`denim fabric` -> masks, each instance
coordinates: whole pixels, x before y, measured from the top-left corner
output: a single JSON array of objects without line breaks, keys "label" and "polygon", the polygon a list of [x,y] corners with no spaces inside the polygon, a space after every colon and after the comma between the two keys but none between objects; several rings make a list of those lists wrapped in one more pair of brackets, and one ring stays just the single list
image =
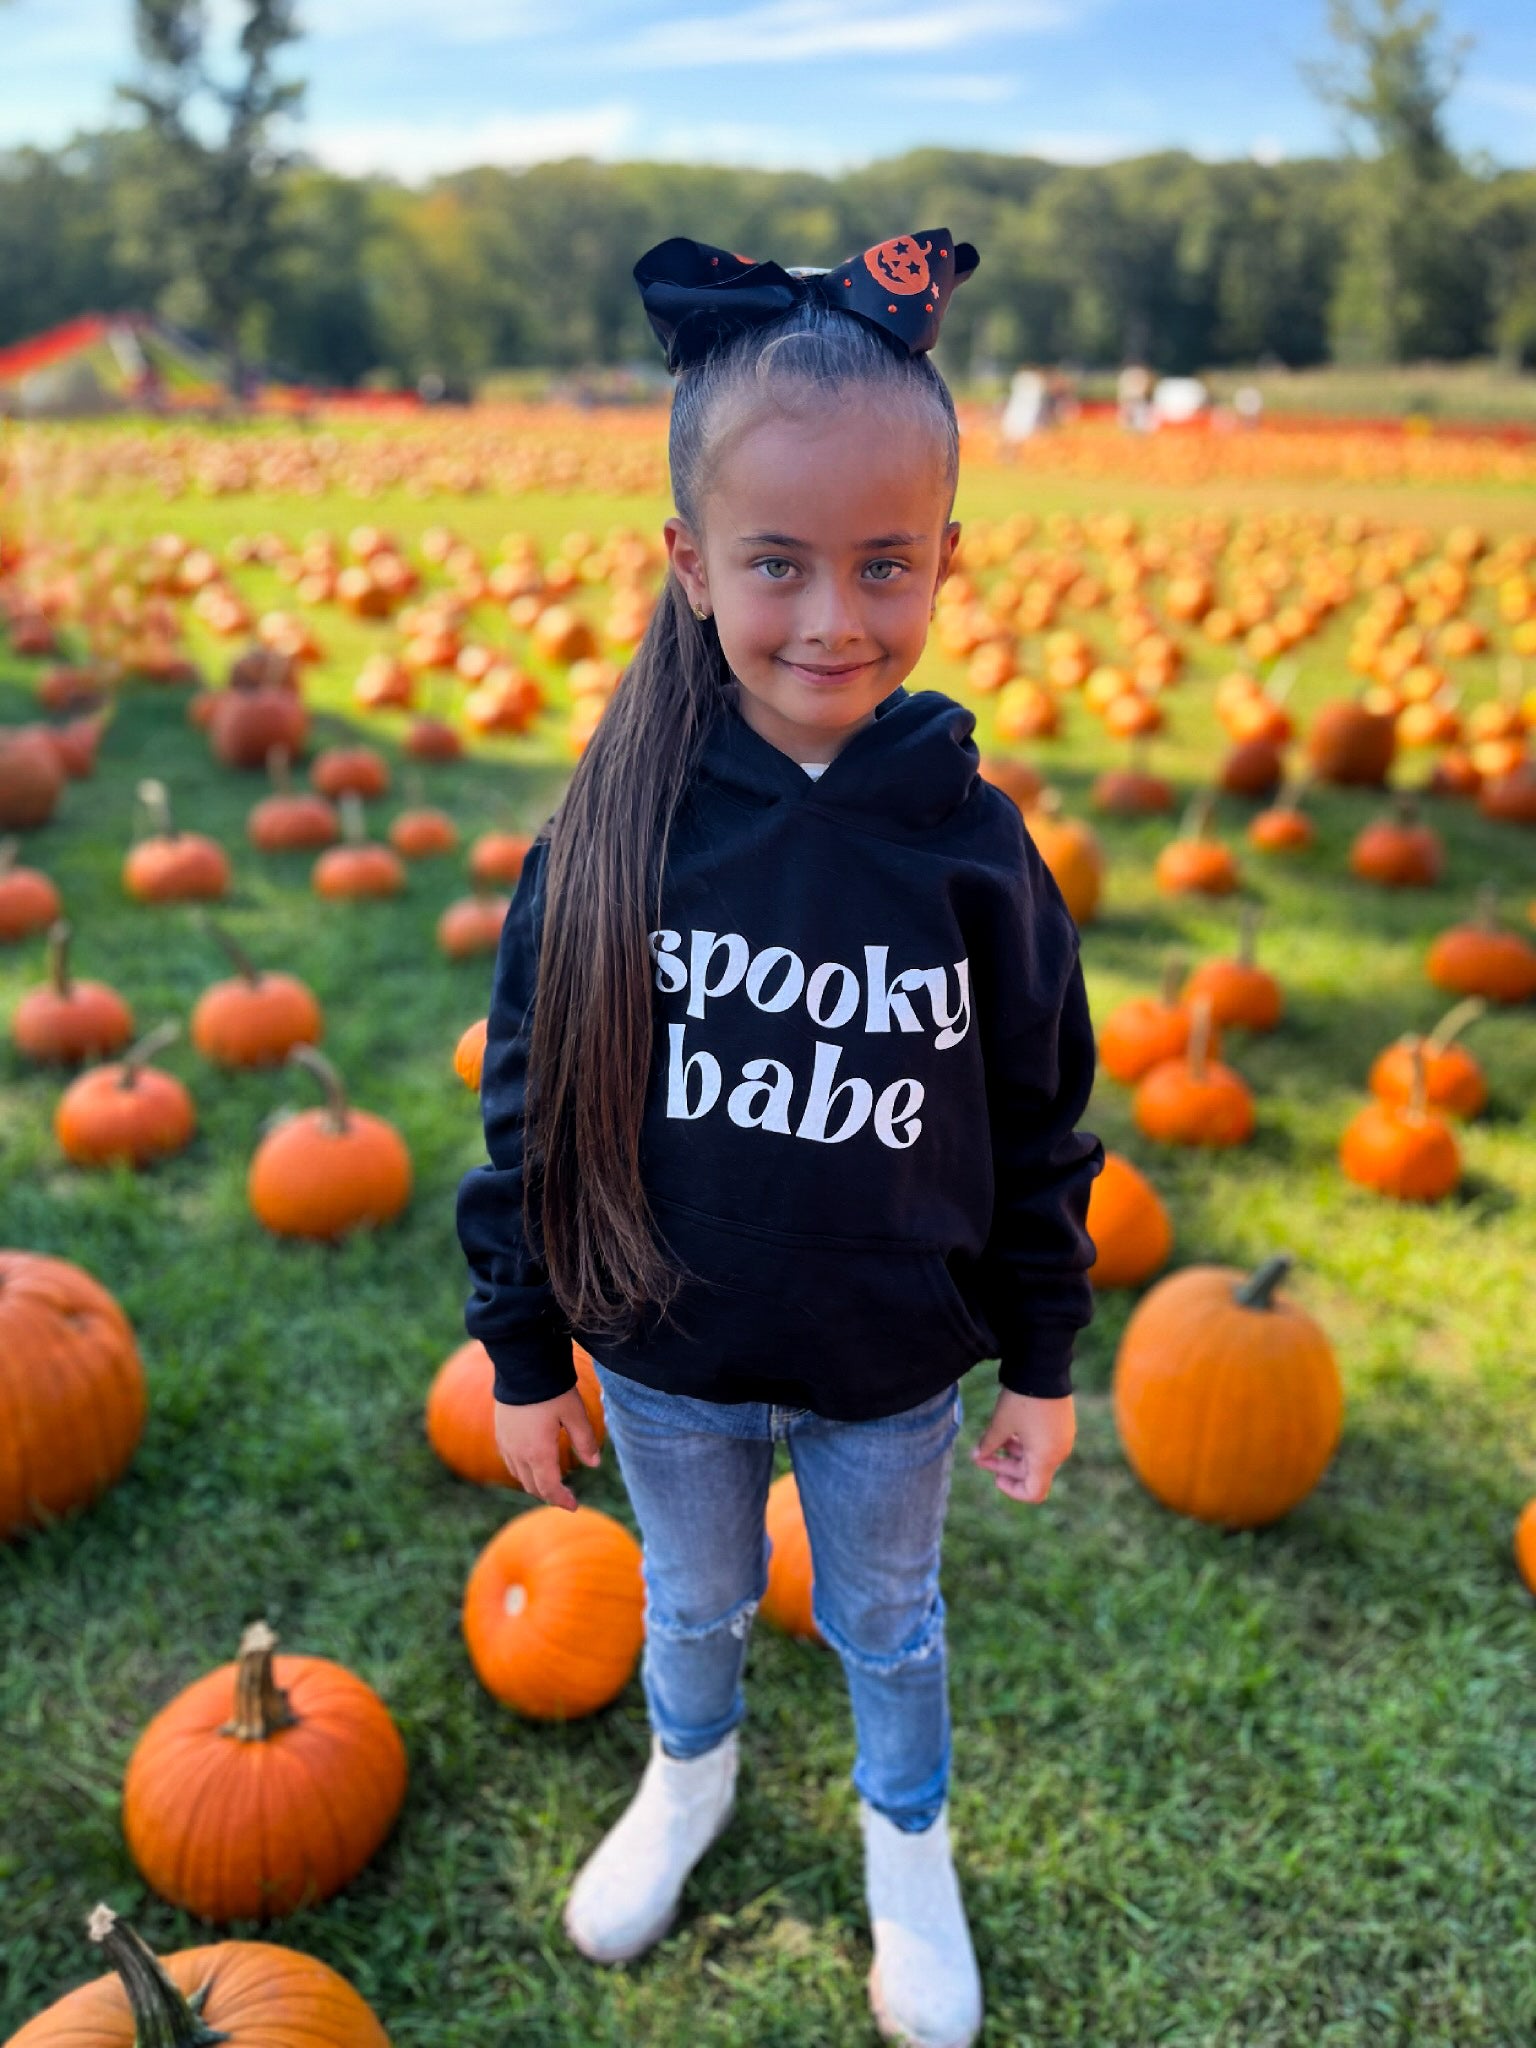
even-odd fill
[{"label": "denim fabric", "polygon": [[594,1362],[604,1399],[608,1432],[642,1536],[647,1609],[642,1681],[653,1731],[673,1757],[696,1757],[717,1746],[745,1717],[742,1675],[753,1618],[766,1589],[769,1553],[763,1520],[777,1441],[787,1442],[808,1530],[814,1566],[813,1617],[845,1672],[858,1738],[852,1785],[867,1802],[905,1831],[922,1831],[936,1820],[947,1793],[951,1749],[943,1602],[939,1584],[941,1535],[962,1408],[958,1382],[916,1407],[872,1421],[830,1421],[808,1410],[753,1403],[725,1404],[658,1391]]}]

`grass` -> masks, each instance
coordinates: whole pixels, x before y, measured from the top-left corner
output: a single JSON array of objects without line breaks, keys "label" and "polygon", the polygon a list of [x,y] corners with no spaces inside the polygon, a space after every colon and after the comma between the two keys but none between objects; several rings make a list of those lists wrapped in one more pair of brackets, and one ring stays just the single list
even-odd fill
[{"label": "grass", "polygon": [[[1457,807],[1435,812],[1451,856],[1444,885],[1396,899],[1350,883],[1343,854],[1373,798],[1322,792],[1319,848],[1294,866],[1244,865],[1267,914],[1261,952],[1289,993],[1281,1030],[1231,1051],[1259,1095],[1259,1137],[1237,1154],[1172,1157],[1135,1137],[1122,1090],[1101,1079],[1089,1124],[1153,1173],[1175,1216],[1178,1262],[1297,1255],[1294,1291],[1332,1333],[1348,1393],[1344,1442],[1313,1497],[1272,1529],[1232,1537],[1165,1513],[1138,1486],[1118,1449],[1108,1395],[1127,1299],[1109,1295],[1079,1349],[1079,1445],[1043,1508],[1014,1507],[961,1457],[946,1548],[956,1742],[954,1832],[988,1994],[987,2043],[1198,2048],[1486,2048],[1536,2033],[1536,1932],[1527,1853],[1536,1827],[1533,1613],[1508,1551],[1514,1513],[1536,1487],[1529,1278],[1536,1260],[1536,1042],[1528,1012],[1489,1015],[1472,1039],[1493,1080],[1491,1111],[1466,1133],[1467,1182],[1454,1200],[1420,1213],[1344,1184],[1332,1149],[1376,1047],[1442,1008],[1420,969],[1428,936],[1463,915],[1483,874],[1530,878],[1529,843]],[[380,1689],[406,1737],[412,1788],[392,1841],[343,1896],[267,1931],[339,1967],[376,2007],[398,2048],[652,2043],[837,2048],[872,2038],[848,1711],[836,1661],[760,1629],[753,1642],[740,1816],[693,1880],[675,1933],[626,1972],[592,1970],[563,1943],[558,1908],[576,1867],[629,1797],[648,1746],[638,1682],[602,1715],[568,1728],[524,1724],[480,1692],[457,1633],[463,1577],[518,1497],[470,1490],[437,1467],[420,1425],[429,1376],[462,1332],[453,1190],[482,1149],[475,1108],[448,1066],[457,1031],[485,1008],[489,969],[443,963],[431,945],[437,911],[465,886],[458,862],[419,865],[398,903],[318,906],[302,859],[258,859],[242,839],[254,782],[212,769],[176,692],[139,687],[125,697],[93,782],[75,786],[28,854],[58,878],[78,930],[78,970],[122,986],[145,1025],[177,1015],[225,968],[185,910],[128,904],[117,882],[137,776],[153,768],[237,862],[228,924],[261,960],[304,974],[327,1006],[327,1044],[361,1105],[393,1117],[414,1149],[418,1187],[397,1228],[334,1250],[268,1241],[246,1211],[243,1174],[262,1121],[305,1083],[213,1074],[183,1043],[163,1058],[196,1093],[202,1130],[186,1155],[141,1178],[69,1170],[50,1136],[58,1082],[0,1049],[0,1241],[72,1257],[116,1291],[137,1327],[152,1390],[149,1427],[129,1475],[92,1510],[0,1553],[0,2037],[93,1969],[83,1916],[106,1897],[164,1952],[209,1935],[146,1893],[123,1848],[117,1799],[128,1752],[148,1716],[265,1614],[291,1649],[339,1658]],[[1110,886],[1083,946],[1095,1012],[1154,985],[1166,946],[1228,948],[1232,905],[1159,898],[1149,868],[1165,826],[1104,823]],[[465,830],[546,817],[570,765],[553,731],[423,776]],[[411,535],[438,517],[484,544],[504,530],[657,523],[655,503],[573,497],[424,503],[372,500],[365,516]],[[148,494],[78,513],[127,539],[188,519],[210,541],[266,524],[296,533],[365,515],[342,500],[166,506]],[[1187,787],[1208,770],[1214,744],[1202,656],[1156,764]],[[325,616],[318,738],[340,730],[349,677],[379,632]],[[1108,754],[1078,706],[1058,777],[1074,810]],[[1303,705],[1340,687],[1341,626],[1307,656]],[[0,649],[0,721],[24,716],[35,669]],[[0,1010],[40,975],[40,945],[0,955]],[[611,1456],[578,1482],[584,1500],[630,1520]],[[963,511],[1001,512],[1019,486],[984,473],[966,481]],[[966,1382],[967,1444],[987,1418],[992,1366]],[[959,672],[932,658],[915,678],[960,693]],[[254,571],[241,584],[267,604],[290,595]],[[1466,664],[1471,695],[1491,689],[1491,664]]]}]

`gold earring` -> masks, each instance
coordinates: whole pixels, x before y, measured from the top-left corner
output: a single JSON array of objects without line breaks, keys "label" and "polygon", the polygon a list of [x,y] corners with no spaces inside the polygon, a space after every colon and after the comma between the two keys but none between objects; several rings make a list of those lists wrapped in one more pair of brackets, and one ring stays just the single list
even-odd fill
[{"label": "gold earring", "polygon": [[703,621],[707,619],[710,615],[700,606],[695,603],[692,607],[693,613],[697,620]]}]

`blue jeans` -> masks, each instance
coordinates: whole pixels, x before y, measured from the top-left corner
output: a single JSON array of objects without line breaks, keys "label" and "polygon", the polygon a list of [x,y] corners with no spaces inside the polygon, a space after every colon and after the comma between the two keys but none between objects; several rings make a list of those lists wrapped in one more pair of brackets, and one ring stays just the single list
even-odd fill
[{"label": "blue jeans", "polygon": [[845,1672],[858,1738],[852,1782],[858,1794],[904,1831],[920,1832],[936,1820],[947,1793],[951,1749],[943,1602],[938,1582],[941,1536],[962,1409],[958,1383],[916,1407],[872,1422],[832,1422],[804,1409],[756,1403],[717,1403],[651,1389],[594,1362],[605,1403],[607,1429],[642,1536],[647,1609],[642,1681],[653,1731],[669,1756],[700,1756],[724,1740],[746,1715],[741,1680],[752,1621],[766,1588],[769,1545],[763,1521],[777,1441],[787,1441],[814,1559],[812,1617]]}]

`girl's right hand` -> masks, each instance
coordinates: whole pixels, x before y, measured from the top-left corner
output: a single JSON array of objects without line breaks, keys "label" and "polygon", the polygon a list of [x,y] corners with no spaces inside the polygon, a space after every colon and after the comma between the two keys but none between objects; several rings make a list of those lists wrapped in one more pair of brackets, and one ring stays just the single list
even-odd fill
[{"label": "girl's right hand", "polygon": [[511,1475],[528,1494],[556,1506],[573,1512],[579,1504],[562,1479],[559,1450],[562,1428],[568,1435],[576,1455],[590,1468],[600,1465],[600,1453],[596,1437],[576,1387],[551,1400],[527,1405],[495,1404],[495,1431],[497,1446]]}]

